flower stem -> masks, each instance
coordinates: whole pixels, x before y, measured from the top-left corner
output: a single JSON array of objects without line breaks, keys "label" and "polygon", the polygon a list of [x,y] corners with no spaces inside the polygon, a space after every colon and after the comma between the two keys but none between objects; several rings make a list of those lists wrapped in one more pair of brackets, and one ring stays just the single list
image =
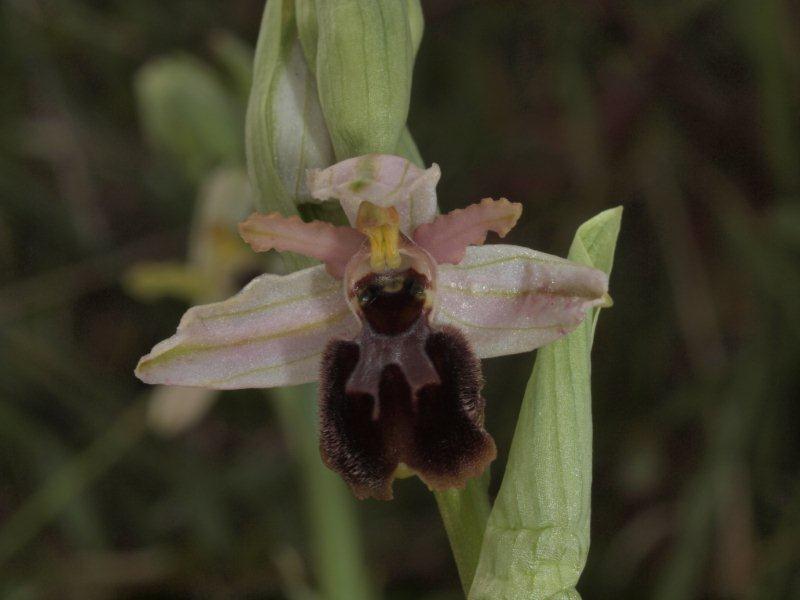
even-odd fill
[{"label": "flower stem", "polygon": [[[450,544],[465,596],[469,593],[478,563],[485,530],[491,509],[488,493],[490,474],[488,469],[482,476],[468,481],[464,489],[451,489],[441,492],[434,492],[438,507]],[[424,162],[411,134],[406,127],[402,134],[397,149],[397,153],[418,166],[424,169]]]},{"label": "flower stem", "polygon": [[317,435],[316,385],[304,385],[272,390],[270,394],[273,399],[286,436],[299,463],[313,550],[314,566],[322,597],[328,600],[364,600],[376,597],[363,560],[363,551],[352,496],[340,479],[321,462],[318,448]]}]

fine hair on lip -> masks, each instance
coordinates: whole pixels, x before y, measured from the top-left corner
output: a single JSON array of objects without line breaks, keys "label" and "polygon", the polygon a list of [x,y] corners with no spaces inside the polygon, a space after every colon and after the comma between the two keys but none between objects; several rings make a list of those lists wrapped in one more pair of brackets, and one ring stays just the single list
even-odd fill
[{"label": "fine hair on lip", "polygon": [[[363,337],[357,341],[333,340],[327,346],[321,367],[320,390],[320,452],[326,465],[341,475],[359,498],[392,499],[392,482],[397,477],[416,473],[433,489],[440,490],[464,486],[467,480],[483,472],[496,456],[495,443],[483,426],[485,401],[481,395],[482,379],[480,363],[463,334],[451,327],[444,327],[420,339],[415,353],[407,355],[402,362],[381,362],[371,365],[375,380],[371,386],[349,385],[349,381],[355,377],[361,361],[375,361],[373,349]],[[424,359],[438,376],[436,381],[414,386],[409,380]]]}]

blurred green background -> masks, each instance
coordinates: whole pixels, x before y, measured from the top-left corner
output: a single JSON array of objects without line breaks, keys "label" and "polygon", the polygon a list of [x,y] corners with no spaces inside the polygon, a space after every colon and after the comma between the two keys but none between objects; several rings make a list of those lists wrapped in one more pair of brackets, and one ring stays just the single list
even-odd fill
[{"label": "blurred green background", "polygon": [[[427,26],[415,71],[410,127],[425,160],[441,165],[440,203],[446,209],[500,194],[525,205],[525,213],[509,241],[563,255],[577,225],[608,206],[626,206],[611,288],[616,306],[602,314],[594,349],[595,472],[591,553],[579,588],[585,598],[800,598],[800,253],[800,3],[788,0],[578,1],[423,0]],[[263,7],[262,1],[0,0],[0,540],[1,598],[313,598],[315,571],[304,489],[296,455],[284,439],[274,404],[257,391],[226,392],[196,424],[168,437],[155,431],[145,409],[153,391],[132,377],[137,358],[174,329],[190,298],[209,297],[247,281],[260,267],[220,241],[226,278],[210,282],[184,265],[208,265],[198,248],[197,199],[244,194],[229,180],[241,172],[249,62]],[[417,480],[403,480],[392,503],[360,502],[356,509],[370,573],[384,598],[458,599],[461,589],[433,498]],[[498,481],[533,356],[485,360],[487,421],[501,451],[493,472]],[[164,283],[152,262],[166,263],[182,274]]]}]

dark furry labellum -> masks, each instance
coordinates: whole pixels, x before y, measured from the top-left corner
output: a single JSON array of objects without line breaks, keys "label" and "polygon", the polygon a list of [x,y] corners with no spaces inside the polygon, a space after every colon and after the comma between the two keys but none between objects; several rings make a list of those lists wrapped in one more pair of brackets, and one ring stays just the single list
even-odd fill
[{"label": "dark furry labellum", "polygon": [[496,455],[495,443],[483,427],[484,400],[480,394],[482,383],[480,364],[463,335],[456,328],[447,327],[431,332],[424,315],[419,316],[426,334],[421,350],[432,364],[439,381],[422,385],[414,392],[401,364],[389,363],[381,367],[377,395],[348,389],[348,381],[363,357],[360,352],[369,350],[369,338],[376,334],[365,325],[367,342],[334,340],[329,343],[322,363],[320,397],[321,427],[320,449],[325,464],[342,476],[358,498],[392,499],[392,481],[400,468],[405,467],[415,473],[431,488],[437,490],[464,486],[467,480],[482,473]]}]

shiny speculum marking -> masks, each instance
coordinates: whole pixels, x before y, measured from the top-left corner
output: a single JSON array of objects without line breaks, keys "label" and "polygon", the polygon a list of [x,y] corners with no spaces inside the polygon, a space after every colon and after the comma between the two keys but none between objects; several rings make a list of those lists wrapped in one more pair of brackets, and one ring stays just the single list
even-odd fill
[{"label": "shiny speculum marking", "polygon": [[425,304],[426,290],[429,284],[427,278],[412,269],[401,272],[389,271],[381,273],[373,273],[363,278],[355,284],[353,292],[360,311],[367,323],[376,333],[384,335],[397,335],[407,330],[421,317]]}]

